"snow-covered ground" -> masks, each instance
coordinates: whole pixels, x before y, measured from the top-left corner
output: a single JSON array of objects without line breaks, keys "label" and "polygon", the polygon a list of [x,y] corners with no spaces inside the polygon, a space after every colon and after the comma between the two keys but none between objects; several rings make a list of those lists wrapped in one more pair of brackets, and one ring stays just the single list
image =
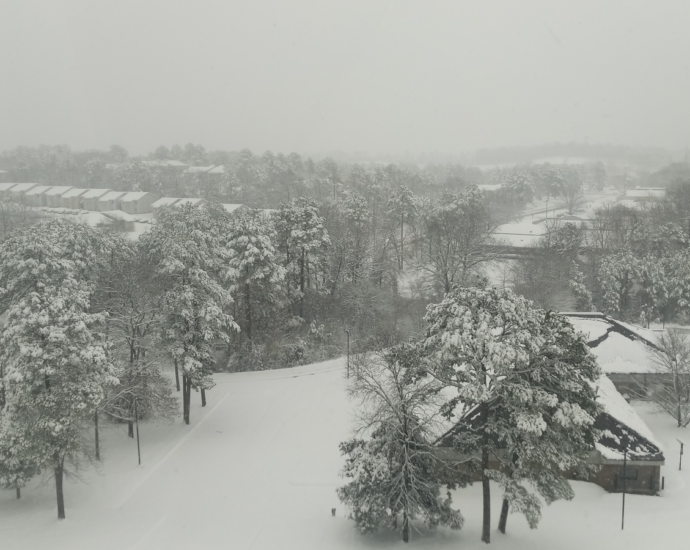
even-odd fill
[{"label": "snow-covered ground", "polygon": [[[385,531],[374,536],[358,535],[334,493],[342,481],[337,475],[342,463],[337,444],[351,435],[352,408],[347,398],[344,359],[284,370],[216,375],[217,386],[208,394],[208,407],[201,409],[198,394],[193,395],[192,425],[141,425],[142,466],[137,465],[136,442],[128,439],[123,427],[104,428],[104,460],[99,472],[84,471],[82,480],[66,484],[67,520],[57,521],[53,485],[33,483],[17,502],[12,491],[0,491],[0,548],[15,550],[48,548],[52,550],[261,549],[299,550],[403,548],[398,536]],[[621,494],[609,494],[593,484],[575,482],[576,498],[571,502],[559,502],[545,508],[539,529],[531,532],[522,516],[510,515],[507,536],[495,531],[500,505],[500,492],[493,490],[492,547],[521,550],[593,549],[626,550],[659,547],[684,547],[690,510],[690,460],[683,472],[678,471],[677,437],[690,443],[688,430],[675,428],[671,418],[636,407],[666,452],[666,489],[660,497],[628,496],[626,500],[626,528],[621,532]],[[481,524],[481,489],[479,485],[455,492],[454,500],[467,520],[462,531],[439,530],[413,532],[410,547],[428,549],[487,548],[479,539]],[[332,507],[337,507],[336,517],[330,516]]]}]

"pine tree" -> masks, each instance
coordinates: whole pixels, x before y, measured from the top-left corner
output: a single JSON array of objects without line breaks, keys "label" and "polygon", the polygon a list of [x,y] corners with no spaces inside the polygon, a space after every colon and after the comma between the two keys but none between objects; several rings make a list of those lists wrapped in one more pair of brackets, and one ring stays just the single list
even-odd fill
[{"label": "pine tree", "polygon": [[108,386],[116,383],[105,334],[105,313],[91,313],[91,299],[96,278],[107,254],[108,243],[102,234],[86,226],[62,220],[48,220],[19,233],[6,241],[0,250],[0,279],[3,289],[3,300],[8,307],[8,315],[0,342],[0,360],[3,365],[3,398],[5,405],[0,416],[0,457],[3,461],[1,468],[15,476],[15,483],[21,483],[40,466],[54,471],[59,519],[65,518],[63,476],[69,465],[78,466],[81,459],[89,454],[89,443],[85,440],[83,426],[92,420]]},{"label": "pine tree", "polygon": [[233,302],[229,288],[237,271],[227,266],[234,253],[225,245],[229,222],[226,212],[219,206],[210,204],[207,208],[189,205],[161,210],[155,226],[141,237],[141,247],[156,267],[156,271],[165,283],[166,290],[162,302],[161,337],[183,373],[183,419],[189,425],[191,393],[192,388],[202,391],[202,402],[206,391],[214,386],[212,375],[215,364],[214,346],[217,341],[229,342],[231,331],[240,329],[225,309]]},{"label": "pine tree", "polygon": [[237,299],[238,304],[244,307],[245,313],[244,332],[248,340],[252,340],[256,309],[260,307],[262,316],[268,316],[283,304],[281,293],[282,283],[285,277],[285,268],[279,265],[277,252],[275,248],[276,234],[272,222],[259,211],[250,210],[234,215],[228,227],[227,239],[224,243],[230,254],[226,264],[232,281],[230,290]]},{"label": "pine tree", "polygon": [[299,301],[299,315],[304,319],[304,303],[305,289],[312,286],[316,289],[323,286],[322,278],[326,267],[327,253],[331,244],[329,236],[324,226],[324,221],[319,212],[317,203],[311,199],[300,197],[282,205],[274,216],[278,245],[283,258],[288,280],[288,295],[292,295],[291,288],[294,285]]},{"label": "pine tree", "polygon": [[[529,480],[547,503],[560,498],[572,498],[572,491],[563,474],[570,469],[585,471],[589,451],[597,440],[593,423],[599,411],[594,385],[601,373],[584,342],[564,317],[534,308],[530,302],[510,291],[487,288],[456,288],[439,304],[428,307],[428,334],[421,347],[426,357],[425,370],[456,394],[444,404],[444,412],[458,423],[452,437],[455,450],[473,458],[468,467],[481,473],[484,507],[482,541],[490,543],[490,480],[495,480],[503,489],[505,502],[500,527],[503,532],[509,505],[525,515],[531,528],[536,527],[540,516],[539,501],[524,482]],[[490,456],[499,461],[498,467],[490,466]]]}]

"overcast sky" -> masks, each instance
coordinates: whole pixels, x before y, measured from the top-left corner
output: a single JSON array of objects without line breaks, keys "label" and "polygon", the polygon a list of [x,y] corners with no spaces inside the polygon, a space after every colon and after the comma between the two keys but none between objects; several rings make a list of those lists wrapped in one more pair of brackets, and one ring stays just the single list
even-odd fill
[{"label": "overcast sky", "polygon": [[0,150],[21,145],[65,143],[76,149],[105,148],[116,142],[134,153],[145,153],[160,145],[193,142],[215,149],[316,153],[330,150],[399,153],[459,153],[481,147],[538,144],[557,141],[646,145],[683,149],[690,141],[690,0],[547,0],[469,1],[285,0],[204,1],[160,0],[0,0]]}]

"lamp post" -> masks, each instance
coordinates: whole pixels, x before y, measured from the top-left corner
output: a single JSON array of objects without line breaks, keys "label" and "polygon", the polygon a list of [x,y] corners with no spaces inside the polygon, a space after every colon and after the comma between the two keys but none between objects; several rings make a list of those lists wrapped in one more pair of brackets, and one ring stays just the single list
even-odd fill
[{"label": "lamp post", "polygon": [[680,444],[679,466],[679,471],[681,470],[682,466],[682,458],[683,454],[684,444],[681,440],[677,439],[677,440]]},{"label": "lamp post", "polygon": [[138,418],[137,401],[136,397],[135,396],[134,403],[134,412],[135,416],[136,432],[137,441],[138,459],[139,465],[141,465],[140,443],[139,434]]},{"label": "lamp post", "polygon": [[350,376],[350,329],[346,329],[347,337],[347,378],[351,377]]},{"label": "lamp post", "polygon": [[627,455],[628,449],[627,446],[624,452],[623,476],[623,486],[622,509],[622,520],[621,529],[624,530],[625,508],[626,481],[627,475],[626,469],[627,465]]}]

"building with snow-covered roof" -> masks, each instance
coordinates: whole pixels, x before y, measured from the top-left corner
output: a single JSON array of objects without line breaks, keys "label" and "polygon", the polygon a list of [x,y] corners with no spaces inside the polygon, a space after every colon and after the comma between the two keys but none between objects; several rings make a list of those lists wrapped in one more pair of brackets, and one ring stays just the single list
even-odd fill
[{"label": "building with snow-covered roof", "polygon": [[183,174],[200,174],[207,173],[215,168],[214,164],[209,166],[189,166],[185,171],[184,169]]},{"label": "building with snow-covered roof", "polygon": [[625,192],[625,199],[629,199],[637,201],[657,201],[666,197],[666,188],[660,187],[641,187],[639,186],[633,189],[627,189]]},{"label": "building with snow-covered roof", "polygon": [[109,189],[102,189],[90,189],[82,195],[82,209],[93,212],[99,212],[98,204],[98,200],[106,194],[112,191]]},{"label": "building with snow-covered roof", "polygon": [[53,186],[45,193],[46,201],[46,206],[53,208],[59,208],[62,206],[61,201],[61,196],[73,188],[73,186]]},{"label": "building with snow-covered roof", "polygon": [[127,213],[121,210],[112,210],[110,211],[101,211],[100,214],[112,222],[117,227],[124,231],[133,232],[135,228],[135,219]]},{"label": "building with snow-covered roof", "polygon": [[607,374],[618,390],[624,395],[634,395],[647,390],[663,382],[664,377],[663,373],[659,373],[652,356],[652,352],[657,349],[657,338],[661,333],[619,321],[599,312],[565,312],[564,314],[577,331],[583,333],[590,349],[603,372]]},{"label": "building with snow-covered roof", "polygon": [[232,213],[238,210],[248,209],[248,207],[242,204],[222,204],[223,207],[228,213]]},{"label": "building with snow-covered roof", "polygon": [[9,197],[9,190],[13,187],[19,184],[15,183],[0,183],[0,198],[4,199]]},{"label": "building with snow-covered roof", "polygon": [[209,174],[220,175],[224,174],[226,172],[225,167],[226,166],[220,165],[213,167],[212,169],[208,171]]},{"label": "building with snow-covered roof", "polygon": [[35,187],[34,187],[25,193],[24,197],[25,199],[25,205],[33,207],[43,207],[47,206],[47,198],[45,193],[53,187],[44,185],[40,185]]},{"label": "building with snow-covered roof", "polygon": [[154,202],[151,206],[154,219],[157,218],[160,208],[167,206],[171,206],[182,199],[173,197],[162,197]]},{"label": "building with snow-covered roof", "polygon": [[61,195],[60,202],[62,207],[70,209],[77,210],[81,209],[83,195],[89,190],[87,189],[73,188]]},{"label": "building with snow-covered roof", "polygon": [[36,183],[19,183],[10,188],[7,192],[7,198],[15,202],[23,204],[26,202],[24,200],[26,192],[39,185]]},{"label": "building with snow-covered roof", "polygon": [[111,191],[103,195],[98,199],[98,208],[100,212],[103,212],[117,210],[121,210],[121,204],[122,198],[128,193],[124,192],[115,191]]},{"label": "building with snow-covered roof", "polygon": [[181,206],[186,205],[199,206],[207,202],[205,199],[199,198],[182,198],[175,202],[173,206]]},{"label": "building with snow-covered roof", "polygon": [[123,197],[121,203],[121,209],[129,214],[140,214],[152,212],[152,206],[159,198],[149,192],[130,192]]},{"label": "building with snow-covered roof", "polygon": [[[660,468],[664,465],[665,459],[662,446],[656,441],[651,431],[606,375],[602,375],[596,382],[597,400],[603,410],[595,420],[594,427],[603,433],[589,454],[588,463],[597,466],[597,470],[585,480],[596,484],[611,492],[622,492],[624,476],[627,491],[631,493],[646,494],[655,494],[660,490],[661,474]],[[476,407],[463,416],[461,421],[456,423],[438,438],[435,444],[437,448],[437,456],[445,461],[463,463],[467,462],[468,457],[458,454],[453,447],[453,441],[456,436],[467,430],[476,429],[481,425],[484,404]],[[501,469],[502,465],[499,457],[491,455],[488,466],[492,469]],[[479,480],[480,472],[471,473]],[[578,479],[571,475],[570,479]]]}]

